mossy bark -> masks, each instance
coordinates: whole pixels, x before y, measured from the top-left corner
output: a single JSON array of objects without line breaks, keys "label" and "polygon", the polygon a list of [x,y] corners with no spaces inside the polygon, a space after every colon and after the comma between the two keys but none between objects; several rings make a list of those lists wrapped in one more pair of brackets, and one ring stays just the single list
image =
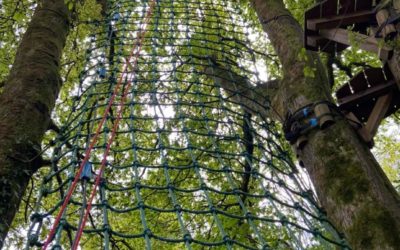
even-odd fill
[{"label": "mossy bark", "polygon": [[0,140],[1,144],[0,151],[0,249],[3,244],[11,223],[18,209],[21,199],[31,177],[41,164],[40,149],[41,142],[50,122],[50,114],[61,86],[61,81],[59,73],[61,55],[69,29],[69,12],[65,5],[63,0],[40,0],[38,6],[18,48],[16,58],[0,98]]},{"label": "mossy bark", "polygon": [[[330,220],[345,236],[353,249],[399,249],[400,243],[400,198],[366,145],[358,136],[345,119],[337,116],[335,124],[324,130],[315,130],[308,135],[308,142],[304,149],[295,152],[306,168],[314,184],[321,206],[325,209]],[[272,104],[282,117],[286,116],[287,112],[296,110],[310,103],[324,100],[332,102],[331,91],[325,71],[317,55],[308,51],[305,56],[300,56],[303,52],[303,32],[300,26],[285,7],[282,0],[249,0],[258,16],[261,23],[282,63],[284,75],[276,94],[272,100]],[[305,76],[306,68],[314,70],[314,77]]]}]

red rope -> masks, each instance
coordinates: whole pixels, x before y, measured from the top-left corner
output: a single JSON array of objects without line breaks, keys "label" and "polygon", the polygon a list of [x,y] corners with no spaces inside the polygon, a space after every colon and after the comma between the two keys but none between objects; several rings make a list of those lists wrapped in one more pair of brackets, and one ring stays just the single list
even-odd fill
[{"label": "red rope", "polygon": [[[143,42],[147,29],[142,32],[139,29],[137,36],[139,39],[139,43],[135,43],[133,48],[125,63],[123,73],[122,73],[110,99],[105,111],[94,136],[89,146],[85,152],[85,156],[66,196],[59,212],[56,218],[52,228],[41,250],[46,250],[53,238],[62,216],[69,202],[76,187],[84,167],[88,160],[100,134],[102,128],[105,122],[116,97],[121,87],[124,78],[127,73],[128,65],[130,65],[133,72],[134,72],[137,66],[139,57],[143,46]],[[77,232],[77,234],[72,249],[76,250],[77,248],[87,220],[97,188],[98,187],[107,162],[107,157],[110,151],[112,143],[116,134],[119,122],[121,119],[125,101],[130,89],[134,75],[131,74],[127,82],[127,86],[122,96],[116,120],[115,120],[111,136],[107,144],[106,150],[103,155],[103,159],[101,163],[100,170],[96,178],[81,225]],[[149,22],[152,15],[156,0],[152,0],[146,15],[144,23],[145,28]],[[129,62],[133,58],[133,65]]]}]

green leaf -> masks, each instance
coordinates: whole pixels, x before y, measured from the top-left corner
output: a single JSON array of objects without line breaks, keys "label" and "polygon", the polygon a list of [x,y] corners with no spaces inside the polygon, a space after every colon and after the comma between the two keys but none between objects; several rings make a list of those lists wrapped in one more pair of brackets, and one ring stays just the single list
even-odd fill
[{"label": "green leaf", "polygon": [[313,78],[315,77],[315,73],[316,69],[308,66],[305,66],[303,72],[306,77]]},{"label": "green leaf", "polygon": [[71,11],[72,11],[74,7],[74,3],[71,1],[69,1],[67,7],[68,5],[68,9]]},{"label": "green leaf", "polygon": [[19,12],[16,12],[13,17],[13,19],[17,21],[18,22],[19,22],[23,21],[24,17],[25,17],[23,13]]}]

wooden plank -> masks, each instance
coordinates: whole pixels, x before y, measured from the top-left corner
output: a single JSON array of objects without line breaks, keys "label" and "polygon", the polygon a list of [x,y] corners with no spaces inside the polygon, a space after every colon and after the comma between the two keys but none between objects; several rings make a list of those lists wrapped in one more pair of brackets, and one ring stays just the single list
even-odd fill
[{"label": "wooden plank", "polygon": [[398,87],[400,90],[400,60],[399,62],[400,57],[400,53],[398,52],[396,52],[393,57],[393,58],[390,59],[388,63],[390,70],[394,77],[396,81]]},{"label": "wooden plank", "polygon": [[[358,118],[351,112],[347,113],[346,113],[345,117],[351,121],[350,123],[353,128],[356,129],[359,135],[367,144],[370,148],[372,148],[374,143],[372,139],[373,138],[370,138],[369,134],[362,122],[358,120]],[[360,124],[361,126],[361,127],[359,126]]]},{"label": "wooden plank", "polygon": [[388,36],[388,37],[391,41],[395,36],[397,32],[395,26],[392,24],[388,24],[386,23],[389,18],[390,18],[390,14],[388,10],[386,9],[381,9],[383,10],[379,10],[376,14],[376,18],[378,25],[379,26],[384,25],[383,29],[381,30],[379,35],[380,35],[384,38]]},{"label": "wooden plank", "polygon": [[338,4],[337,0],[327,0],[321,3],[321,17],[337,15],[337,10]]},{"label": "wooden plank", "polygon": [[331,54],[339,52],[347,48],[349,46],[347,45],[346,45],[334,42],[316,35],[310,35],[312,36],[308,36],[306,42],[307,44],[306,48],[311,50],[318,51],[320,50],[324,52],[331,53]]},{"label": "wooden plank", "polygon": [[338,14],[340,15],[348,13],[351,13],[356,11],[355,5],[357,1],[358,0],[339,0]]},{"label": "wooden plank", "polygon": [[[389,72],[388,71],[387,67],[386,65],[383,69],[381,68],[368,68],[365,70],[365,74],[368,80],[368,81],[371,86],[379,85],[383,82],[393,80],[393,77],[391,73]],[[386,74],[386,78],[385,80],[385,76]]]},{"label": "wooden plank", "polygon": [[369,10],[373,9],[372,3],[373,5],[373,0],[356,0],[356,9],[357,11],[364,10]]},{"label": "wooden plank", "polygon": [[[383,60],[387,60],[390,56],[392,49],[387,46],[383,46],[381,49],[379,44],[378,46],[378,41],[376,38],[357,33],[352,33],[352,39],[359,42],[359,48],[372,52],[377,53],[379,57]],[[322,29],[319,31],[319,35],[324,38],[343,44],[351,46],[350,31],[340,28],[335,28],[333,29]]]},{"label": "wooden plank", "polygon": [[337,98],[340,99],[349,96],[353,94],[352,92],[356,93],[365,90],[369,88],[367,83],[369,83],[371,87],[385,83],[391,80],[393,80],[393,76],[388,68],[387,64],[382,68],[366,68],[353,77],[349,82],[349,83],[344,85],[337,90],[336,93]]},{"label": "wooden plank", "polygon": [[309,20],[307,19],[320,18],[321,16],[321,3],[319,3],[315,5],[314,6],[307,10],[306,9],[305,16],[305,21]]},{"label": "wooden plank", "polygon": [[328,1],[328,0],[324,0],[326,1],[319,2],[317,3],[307,10],[306,11],[304,17],[304,47],[309,50],[318,50],[318,48],[316,47],[311,46],[307,44],[307,38],[310,36],[317,35],[317,33],[318,32],[307,29],[307,20],[313,19],[317,19],[322,17],[322,3]]},{"label": "wooden plank", "polygon": [[337,90],[335,94],[338,99],[342,99],[348,96],[352,95],[352,91],[351,84],[347,83],[346,84],[342,86]]},{"label": "wooden plank", "polygon": [[[357,93],[365,90],[376,85],[380,85],[394,79],[392,75],[388,70],[386,65],[384,68],[367,68],[359,73],[350,80],[349,84],[346,84],[336,91],[337,98],[343,98],[352,94],[352,92]],[[386,73],[386,78],[384,77]],[[351,90],[350,88],[351,85]],[[369,86],[368,85],[369,82]]]},{"label": "wooden plank", "polygon": [[[400,50],[397,48],[394,53],[393,57],[389,60],[388,65],[391,72],[396,81],[398,87],[400,90]],[[398,4],[398,2],[396,2],[396,7]],[[397,24],[397,27],[399,27],[399,24]]]},{"label": "wooden plank", "polygon": [[[354,105],[346,109],[341,109],[341,110],[349,112],[353,112],[357,117],[360,121],[366,122],[370,116],[376,103],[376,99],[375,98],[373,99],[367,100],[362,103]],[[399,109],[400,105],[400,93],[396,90],[392,90],[393,95],[391,104],[387,112],[386,111],[385,117],[387,117],[391,115],[397,111]]]},{"label": "wooden plank", "polygon": [[375,86],[359,92],[352,95],[346,96],[347,97],[338,98],[338,101],[340,108],[346,110],[351,108],[351,107],[361,103],[365,101],[381,95],[387,93],[396,88],[396,85],[394,80],[384,84],[377,85]]},{"label": "wooden plank", "polygon": [[310,50],[318,51],[319,49],[323,49],[323,52],[332,53],[332,54],[336,52],[336,42],[333,42],[327,39],[323,38],[319,36],[313,35],[315,36],[308,36],[306,41],[307,43],[307,49],[312,49]]},{"label": "wooden plank", "polygon": [[375,16],[373,12],[371,10],[367,11],[361,11],[353,13],[340,15],[338,16],[325,17],[316,19],[308,19],[307,22],[307,29],[313,30],[316,31],[320,29],[328,29],[332,28],[345,27],[352,24],[358,23],[362,23],[367,22],[372,20],[373,21]]},{"label": "wooden plank", "polygon": [[381,122],[385,116],[389,107],[391,103],[392,97],[392,93],[388,93],[378,99],[366,124],[366,129],[368,132],[371,139],[374,137]]}]

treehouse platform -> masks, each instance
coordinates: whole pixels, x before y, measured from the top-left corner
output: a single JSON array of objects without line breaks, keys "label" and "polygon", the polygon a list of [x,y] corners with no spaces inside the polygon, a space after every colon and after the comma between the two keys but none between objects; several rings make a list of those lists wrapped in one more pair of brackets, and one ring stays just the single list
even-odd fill
[{"label": "treehouse platform", "polygon": [[[379,25],[375,11],[375,7],[380,1],[365,0],[361,1],[353,0],[324,0],[305,12],[305,47],[310,50],[331,53],[339,52],[347,48],[352,43],[357,41],[361,49],[377,53],[381,59],[387,60],[390,57],[392,49],[386,46],[379,46],[379,39],[375,38],[376,33],[374,31],[378,30]],[[347,29],[351,26],[351,30]]]},{"label": "treehouse platform", "polygon": [[358,127],[359,133],[364,140],[372,145],[372,141],[382,120],[394,113],[400,108],[400,92],[392,74],[387,66],[383,68],[368,68],[363,71],[350,80],[349,83],[341,87],[336,93],[340,110],[352,121],[356,122],[355,126],[362,125],[362,127]]},{"label": "treehouse platform", "polygon": [[[389,116],[398,110],[400,106],[400,92],[392,75],[388,67],[382,68],[368,68],[361,72],[349,81],[349,83],[343,86],[335,93],[338,100],[339,108],[344,111],[353,113],[360,122],[367,122],[374,114],[374,110],[381,99],[386,98],[391,99],[386,101],[385,110],[383,113],[383,118]],[[386,96],[392,96],[390,98]]]},{"label": "treehouse platform", "polygon": [[365,0],[324,0],[305,12],[305,46],[308,50],[319,51],[335,54],[355,44],[361,49],[376,53],[385,64],[384,68],[367,68],[353,78],[336,92],[339,108],[348,118],[357,124],[359,133],[365,141],[371,145],[379,125],[384,118],[396,112],[400,106],[400,86],[386,63],[391,57],[393,49],[384,43],[383,39],[388,40],[393,39],[398,33],[394,23],[389,22],[393,11],[385,8],[375,8],[381,1]]}]

